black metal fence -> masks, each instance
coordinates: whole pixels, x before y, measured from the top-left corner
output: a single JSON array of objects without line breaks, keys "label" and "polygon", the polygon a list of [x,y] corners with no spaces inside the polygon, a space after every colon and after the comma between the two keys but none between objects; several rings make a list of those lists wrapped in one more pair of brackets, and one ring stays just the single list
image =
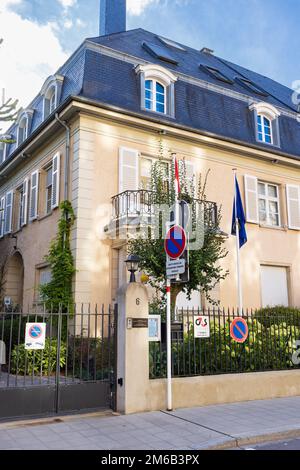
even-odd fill
[{"label": "black metal fence", "polygon": [[[107,406],[115,407],[115,379],[116,343],[117,308],[111,307],[106,310],[104,306],[92,308],[88,305],[73,305],[68,311],[48,312],[44,306],[38,305],[26,313],[22,312],[0,312],[0,401],[4,398],[3,391],[15,395],[17,389],[19,396],[22,391],[34,390],[43,401],[43,390],[52,392],[49,405],[49,411],[96,408]],[[25,346],[25,331],[27,323],[46,323],[46,338],[44,350],[27,350]],[[0,405],[0,419],[4,411]],[[18,397],[23,399],[25,395]]]},{"label": "black metal fence", "polygon": [[[296,310],[291,310],[285,314],[274,313],[267,315],[257,311],[247,311],[240,315],[235,311],[227,311],[219,309],[204,311],[180,311],[172,323],[172,377],[180,377],[238,373],[292,369],[299,368],[300,360],[300,312]],[[162,330],[162,343],[150,343],[149,349],[150,371],[150,378],[166,378],[166,366],[167,362],[165,336]],[[247,323],[249,333],[247,339],[244,343],[239,343],[232,339],[230,332],[230,328],[234,319],[241,316]],[[194,322],[196,318],[207,316],[210,327],[210,336],[206,338],[195,338],[194,329]]]}]

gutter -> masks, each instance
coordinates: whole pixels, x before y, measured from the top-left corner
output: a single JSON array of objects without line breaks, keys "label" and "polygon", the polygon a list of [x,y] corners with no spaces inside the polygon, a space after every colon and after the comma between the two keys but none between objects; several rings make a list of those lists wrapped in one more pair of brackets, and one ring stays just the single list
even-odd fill
[{"label": "gutter", "polygon": [[70,150],[70,128],[66,123],[66,122],[61,120],[59,117],[58,113],[55,113],[55,118],[58,123],[65,128],[66,132],[66,148],[65,165],[64,186],[64,200],[68,200],[69,180],[69,170]]}]

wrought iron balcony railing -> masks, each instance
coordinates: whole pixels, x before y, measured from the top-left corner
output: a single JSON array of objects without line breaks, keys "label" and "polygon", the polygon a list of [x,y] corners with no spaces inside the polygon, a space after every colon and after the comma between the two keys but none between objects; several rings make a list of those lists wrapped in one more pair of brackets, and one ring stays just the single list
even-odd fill
[{"label": "wrought iron balcony railing", "polygon": [[[131,191],[126,191],[117,195],[112,198],[112,205],[113,211],[112,218],[112,222],[123,221],[137,219],[139,222],[150,223],[152,219],[155,215],[155,211],[157,207],[156,200],[156,193],[149,190],[129,190]],[[195,209],[197,214],[202,214],[205,226],[213,227],[217,224],[218,211],[216,203],[204,200],[193,199],[191,203],[192,208]]]}]

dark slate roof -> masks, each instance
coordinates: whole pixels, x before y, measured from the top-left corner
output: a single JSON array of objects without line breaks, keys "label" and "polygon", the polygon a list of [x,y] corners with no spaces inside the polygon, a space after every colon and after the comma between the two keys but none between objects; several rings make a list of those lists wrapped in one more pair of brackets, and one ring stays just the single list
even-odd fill
[{"label": "dark slate roof", "polygon": [[[297,112],[296,106],[292,101],[292,90],[270,79],[210,54],[193,49],[180,44],[182,50],[163,44],[157,35],[141,29],[88,39],[89,41],[135,57],[151,63],[158,64],[174,72],[220,86],[225,90],[213,91],[189,82],[182,77],[175,83],[175,119],[162,115],[141,110],[140,103],[140,82],[132,63],[108,55],[96,50],[92,50],[87,46],[82,48],[56,72],[65,77],[62,90],[61,105],[73,94],[104,104],[116,106],[130,112],[134,112],[146,117],[158,118],[162,121],[173,122],[180,125],[258,146],[266,150],[278,150],[278,148],[256,142],[255,123],[247,101],[226,95],[226,89],[249,96],[249,101],[263,101],[289,112]],[[294,157],[300,158],[300,125],[296,119],[282,114],[279,119],[281,151]],[[35,110],[32,122],[31,133],[42,124],[42,98],[39,94],[28,107]],[[172,57],[177,64],[160,60],[143,47],[144,42],[161,47]],[[269,95],[261,96],[247,89],[236,81],[236,77],[250,79]],[[205,72],[200,64],[216,68],[233,82],[232,84],[221,82]],[[16,128],[14,124],[8,132],[16,137]],[[9,151],[10,156],[16,149],[16,144],[11,144]]]}]

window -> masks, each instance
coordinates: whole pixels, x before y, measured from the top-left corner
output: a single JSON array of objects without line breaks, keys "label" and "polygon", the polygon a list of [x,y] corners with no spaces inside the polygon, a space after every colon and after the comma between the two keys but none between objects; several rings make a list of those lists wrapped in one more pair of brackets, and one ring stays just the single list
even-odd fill
[{"label": "window", "polygon": [[161,37],[159,37],[159,39],[162,43],[166,45],[185,52],[187,50],[182,47],[182,46],[175,42],[171,40]]},{"label": "window", "polygon": [[53,170],[52,166],[46,170],[46,214],[48,214],[51,212],[52,208],[52,180]]},{"label": "window", "polygon": [[256,94],[264,96],[268,96],[268,93],[266,92],[252,81],[245,78],[240,77],[236,77],[235,79],[237,83],[238,83],[245,88],[250,91]]},{"label": "window", "polygon": [[145,107],[146,109],[154,111],[165,114],[165,87],[157,81],[153,80],[145,80]]},{"label": "window", "polygon": [[18,193],[19,203],[18,224],[19,229],[26,225],[27,221],[27,215],[28,195],[28,179],[25,179],[22,185],[17,189]]},{"label": "window", "polygon": [[5,215],[5,196],[2,196],[0,200],[0,237],[1,239],[4,235],[4,231]]},{"label": "window", "polygon": [[267,103],[260,102],[252,104],[249,108],[254,114],[254,118],[256,131],[256,138],[257,142],[275,146],[280,147],[279,119],[280,113],[275,107]]},{"label": "window", "polygon": [[257,118],[257,125],[258,139],[259,141],[267,143],[272,144],[273,140],[272,137],[272,133],[271,122],[269,119],[262,115],[258,115]]},{"label": "window", "polygon": [[17,145],[19,146],[20,145],[26,140],[28,132],[28,119],[29,118],[25,117],[20,121],[18,129]]},{"label": "window", "polygon": [[202,69],[209,75],[218,80],[229,84],[233,84],[234,82],[217,69],[213,67],[208,66],[201,64],[200,67]]},{"label": "window", "polygon": [[5,145],[4,142],[0,142],[0,165],[4,162],[5,158],[3,157],[5,157],[4,153],[5,149]]},{"label": "window", "polygon": [[140,74],[141,92],[141,109],[167,115],[175,118],[175,87],[174,85],[177,79],[174,74],[160,66],[153,64],[142,66],[138,66],[136,69],[137,74]]},{"label": "window", "polygon": [[52,278],[52,275],[50,267],[44,267],[46,268],[42,268],[38,269],[37,274],[38,274],[37,278],[37,282],[38,286],[36,298],[39,301],[43,301],[43,299],[40,291],[40,287],[45,285],[51,282]]},{"label": "window", "polygon": [[163,46],[147,42],[143,42],[143,48],[151,55],[156,58],[169,63],[176,65],[178,65],[178,60],[171,54],[169,49]]},{"label": "window", "polygon": [[263,182],[258,182],[258,189],[259,211],[259,219],[260,223],[271,226],[280,226],[280,216],[279,193],[279,187],[276,185]]},{"label": "window", "polygon": [[4,234],[8,234],[12,232],[12,225],[13,205],[14,195],[13,191],[11,191],[6,194],[5,201],[4,221]]},{"label": "window", "polygon": [[34,171],[31,176],[30,195],[30,203],[29,218],[30,222],[31,222],[37,219],[38,215],[38,200],[39,180],[39,171]]},{"label": "window", "polygon": [[61,94],[64,77],[59,75],[54,75],[56,76],[51,76],[47,79],[42,88],[41,93],[43,100],[43,119],[45,119],[52,114],[58,105],[60,101]]}]

